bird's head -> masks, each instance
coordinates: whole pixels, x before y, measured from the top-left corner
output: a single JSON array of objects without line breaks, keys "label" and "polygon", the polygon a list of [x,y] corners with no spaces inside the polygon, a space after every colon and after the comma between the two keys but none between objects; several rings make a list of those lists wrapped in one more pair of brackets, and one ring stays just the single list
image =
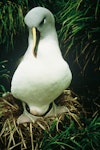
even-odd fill
[{"label": "bird's head", "polygon": [[[31,33],[33,40],[33,52],[36,57],[36,50],[35,50],[37,46],[37,42],[38,43],[40,38],[44,38],[44,37],[48,36],[49,33],[52,32],[52,29],[55,28],[55,21],[53,15],[48,9],[41,7],[36,7],[32,9],[26,14],[26,15],[24,19],[25,23],[28,27],[31,32]],[[37,33],[36,35],[37,31],[39,34],[38,33],[39,37],[37,41],[37,37]]]}]

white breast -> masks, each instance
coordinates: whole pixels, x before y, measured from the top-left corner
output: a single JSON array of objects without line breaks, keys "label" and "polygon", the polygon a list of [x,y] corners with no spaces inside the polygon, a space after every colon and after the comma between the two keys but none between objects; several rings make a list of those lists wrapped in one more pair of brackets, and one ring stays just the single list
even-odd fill
[{"label": "white breast", "polygon": [[30,60],[24,61],[20,64],[13,77],[11,89],[12,94],[17,98],[29,104],[30,105],[34,105],[38,106],[45,104],[49,104],[62,93],[64,89],[66,89],[69,85],[71,81],[71,77],[72,78],[70,70],[66,62],[63,59],[58,62],[60,63],[56,62],[55,64],[45,64],[39,61],[31,61],[30,63]]}]

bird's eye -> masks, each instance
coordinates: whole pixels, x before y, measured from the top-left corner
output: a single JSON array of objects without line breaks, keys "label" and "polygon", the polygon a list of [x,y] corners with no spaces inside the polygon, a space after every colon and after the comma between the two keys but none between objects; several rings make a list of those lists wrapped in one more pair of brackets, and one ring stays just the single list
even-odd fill
[{"label": "bird's eye", "polygon": [[43,19],[40,23],[39,25],[41,26],[46,23],[46,18],[43,18]]}]

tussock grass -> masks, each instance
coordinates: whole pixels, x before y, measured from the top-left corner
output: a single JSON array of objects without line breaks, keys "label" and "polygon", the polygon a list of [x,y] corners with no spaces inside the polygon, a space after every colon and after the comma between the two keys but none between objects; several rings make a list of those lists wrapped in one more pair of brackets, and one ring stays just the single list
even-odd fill
[{"label": "tussock grass", "polygon": [[[87,1],[83,0],[71,1],[73,0],[68,0],[61,5],[61,2],[59,1],[61,8],[56,15],[56,20],[60,27],[58,30],[59,39],[61,39],[61,45],[62,49],[65,49],[65,59],[70,53],[74,53],[73,54],[74,63],[76,61],[81,67],[83,72],[85,71],[90,61],[98,65],[100,64],[100,58],[98,54],[99,54],[100,45],[99,44],[100,40],[99,36],[100,32],[100,28],[99,23],[100,25],[99,18],[100,2],[99,0],[95,0],[97,1],[91,3],[89,0]],[[84,59],[83,63],[81,60],[82,59],[83,60]]]},{"label": "tussock grass", "polygon": [[[18,117],[22,112],[22,109],[18,100],[14,99],[14,97],[9,93],[6,95],[0,98],[0,125],[1,129],[0,136],[0,141],[3,147],[4,149],[4,147],[8,149],[18,149],[16,148],[25,149],[38,149],[44,147],[45,143],[47,139],[45,138],[48,136],[48,138],[53,136],[55,135],[55,140],[59,136],[55,134],[57,134],[61,132],[61,137],[64,133],[62,132],[64,129],[66,125],[69,129],[70,128],[70,124],[75,123],[73,124],[79,128],[83,127],[82,126],[80,116],[84,114],[83,108],[82,107],[77,100],[77,97],[69,91],[65,91],[56,101],[56,104],[62,105],[66,105],[68,109],[68,112],[65,114],[61,114],[57,116],[47,117],[41,117],[41,119],[37,120],[36,123],[28,123],[22,124],[18,126],[16,122],[16,121]],[[56,144],[53,138],[54,144]],[[66,143],[62,145],[65,145],[66,147]],[[48,143],[50,144],[48,146],[53,144]],[[57,143],[60,144],[60,142]]]},{"label": "tussock grass", "polygon": [[16,121],[18,117],[22,112],[20,104],[10,93],[0,98],[0,143],[1,149],[5,149],[14,150],[20,149],[39,150],[37,149],[46,150],[48,149],[53,150],[57,149],[62,150],[62,149],[77,150],[84,150],[89,149],[93,150],[95,149],[99,149],[100,143],[100,117],[96,114],[91,118],[87,118],[83,108],[82,107],[79,103],[76,95],[70,91],[66,91],[56,100],[56,104],[63,105],[67,104],[66,105],[69,111],[65,114],[61,114],[55,117],[54,116],[50,117],[41,117],[41,119],[37,120],[36,123],[26,123],[19,125],[17,125]]},{"label": "tussock grass", "polygon": [[10,1],[4,1],[0,2],[0,44],[6,44],[5,47],[5,48],[8,53],[8,49],[10,51],[14,45],[14,41],[15,35],[16,35],[21,32],[25,30],[25,25],[23,20],[24,16],[24,12],[27,11],[28,7],[28,2],[29,1],[25,0],[22,2],[19,0],[17,2],[13,1],[14,2]]},{"label": "tussock grass", "polygon": [[100,117],[95,116],[93,119],[86,120],[86,117],[85,119],[84,126],[82,128],[78,128],[74,123],[72,120],[70,123],[70,125],[68,125],[64,126],[62,131],[59,132],[55,135],[53,135],[54,129],[54,125],[52,125],[53,131],[52,129],[52,133],[50,129],[48,132],[45,132],[45,135],[43,139],[42,148],[44,150],[48,149],[52,149],[52,150],[56,149],[63,150],[61,149],[78,150],[84,150],[89,149],[93,150],[95,149],[99,149],[100,143],[99,145],[100,135]]}]

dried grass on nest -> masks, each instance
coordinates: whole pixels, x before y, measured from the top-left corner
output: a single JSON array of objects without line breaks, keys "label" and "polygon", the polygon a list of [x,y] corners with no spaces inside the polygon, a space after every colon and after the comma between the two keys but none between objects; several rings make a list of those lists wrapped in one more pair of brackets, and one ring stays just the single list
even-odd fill
[{"label": "dried grass on nest", "polygon": [[[9,93],[6,95],[0,98],[0,126],[1,130],[0,135],[0,146],[1,144],[6,147],[4,148],[11,149],[9,150],[16,149],[19,145],[21,149],[27,149],[31,144],[30,148],[34,149],[38,149],[38,144],[41,143],[41,140],[43,137],[44,130],[49,131],[51,126],[55,120],[56,123],[56,127],[55,134],[61,130],[61,127],[67,124],[70,124],[70,122],[72,119],[77,123],[80,128],[81,126],[80,115],[84,113],[84,112],[82,107],[77,100],[78,98],[76,95],[69,90],[65,90],[63,94],[55,100],[55,103],[58,105],[63,105],[67,106],[69,112],[61,114],[57,116],[47,117],[41,117],[41,119],[37,120],[37,122],[33,124],[34,123],[28,123],[22,124],[18,126],[16,122],[16,121],[18,117],[22,112],[22,107],[20,101],[17,100]],[[34,148],[34,144],[35,144],[35,148]],[[39,143],[37,142],[38,140],[39,142]]]}]

